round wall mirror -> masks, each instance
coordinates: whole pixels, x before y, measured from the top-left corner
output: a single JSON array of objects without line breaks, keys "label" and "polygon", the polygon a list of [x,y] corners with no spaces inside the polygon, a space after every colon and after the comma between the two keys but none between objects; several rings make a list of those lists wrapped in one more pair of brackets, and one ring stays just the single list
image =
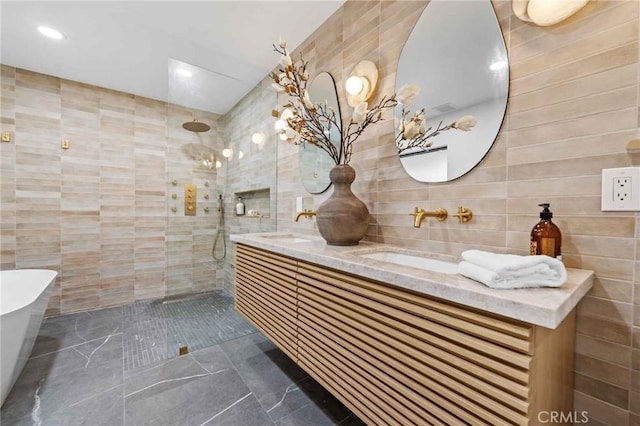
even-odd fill
[{"label": "round wall mirror", "polygon": [[[329,154],[321,149],[310,144],[301,144],[299,147],[299,157],[300,177],[303,185],[308,192],[314,194],[318,194],[324,192],[330,185],[329,172],[335,165]],[[341,123],[340,111],[335,83],[331,75],[326,72],[321,72],[315,78],[309,86],[308,92],[310,100],[315,104],[326,103],[336,111],[336,122]],[[331,141],[337,148],[339,152],[341,148],[341,128],[333,126],[330,130],[329,136]]]},{"label": "round wall mirror", "polygon": [[[474,116],[478,124],[468,132],[456,130],[445,131],[427,141],[433,144],[427,149],[412,149],[399,152],[402,165],[408,174],[416,180],[424,182],[443,182],[455,179],[469,172],[484,158],[498,135],[506,109],[509,85],[509,67],[505,44],[498,21],[490,0],[462,1],[431,0],[424,10],[403,48],[398,66],[396,81],[397,88],[407,83],[420,85],[420,92],[411,108],[411,114],[424,106],[427,125],[435,129],[440,122],[446,125],[466,115]],[[396,116],[401,117],[401,106],[397,106]]]}]

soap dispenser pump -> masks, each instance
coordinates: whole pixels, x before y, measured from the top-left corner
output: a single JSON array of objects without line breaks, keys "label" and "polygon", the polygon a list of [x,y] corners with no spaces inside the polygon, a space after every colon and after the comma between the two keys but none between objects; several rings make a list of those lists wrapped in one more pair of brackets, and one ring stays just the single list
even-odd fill
[{"label": "soap dispenser pump", "polygon": [[530,249],[530,255],[546,255],[562,261],[561,250],[561,231],[551,220],[554,214],[549,210],[550,204],[548,203],[539,204],[539,206],[544,208],[540,214],[540,221],[534,227],[531,232]]}]

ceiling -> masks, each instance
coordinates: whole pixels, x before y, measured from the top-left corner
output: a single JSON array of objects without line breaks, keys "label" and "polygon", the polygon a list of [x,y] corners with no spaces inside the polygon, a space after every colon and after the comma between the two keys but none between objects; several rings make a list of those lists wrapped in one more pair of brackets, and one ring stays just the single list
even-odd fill
[{"label": "ceiling", "polygon": [[[2,0],[0,4],[1,34],[1,60],[3,64],[216,113],[225,114],[276,66],[280,56],[270,47],[282,36],[287,39],[288,47],[292,51],[342,5],[344,0],[248,1],[241,0],[223,1],[14,1]],[[36,28],[42,25],[54,28],[66,36],[61,41],[43,37]],[[184,77],[176,72],[178,68],[188,68],[192,73],[192,77]]]}]

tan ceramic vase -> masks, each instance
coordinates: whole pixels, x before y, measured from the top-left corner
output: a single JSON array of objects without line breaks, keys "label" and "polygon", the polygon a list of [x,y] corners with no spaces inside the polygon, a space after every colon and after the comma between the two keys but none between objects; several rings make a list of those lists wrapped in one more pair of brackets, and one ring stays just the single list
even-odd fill
[{"label": "tan ceramic vase", "polygon": [[354,169],[348,165],[337,165],[330,172],[330,179],[334,186],[332,195],[318,207],[316,219],[319,232],[329,245],[344,246],[357,245],[366,234],[369,222],[369,212],[365,204],[355,196],[351,189],[351,185],[355,179],[356,174]]}]

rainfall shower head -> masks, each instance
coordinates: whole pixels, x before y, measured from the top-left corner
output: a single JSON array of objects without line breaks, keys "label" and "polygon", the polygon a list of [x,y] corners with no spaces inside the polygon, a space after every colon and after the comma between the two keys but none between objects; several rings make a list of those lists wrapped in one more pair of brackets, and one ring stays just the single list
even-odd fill
[{"label": "rainfall shower head", "polygon": [[199,121],[195,119],[192,121],[183,123],[182,127],[187,130],[193,132],[206,132],[210,130],[210,126],[205,123],[199,122]]}]

